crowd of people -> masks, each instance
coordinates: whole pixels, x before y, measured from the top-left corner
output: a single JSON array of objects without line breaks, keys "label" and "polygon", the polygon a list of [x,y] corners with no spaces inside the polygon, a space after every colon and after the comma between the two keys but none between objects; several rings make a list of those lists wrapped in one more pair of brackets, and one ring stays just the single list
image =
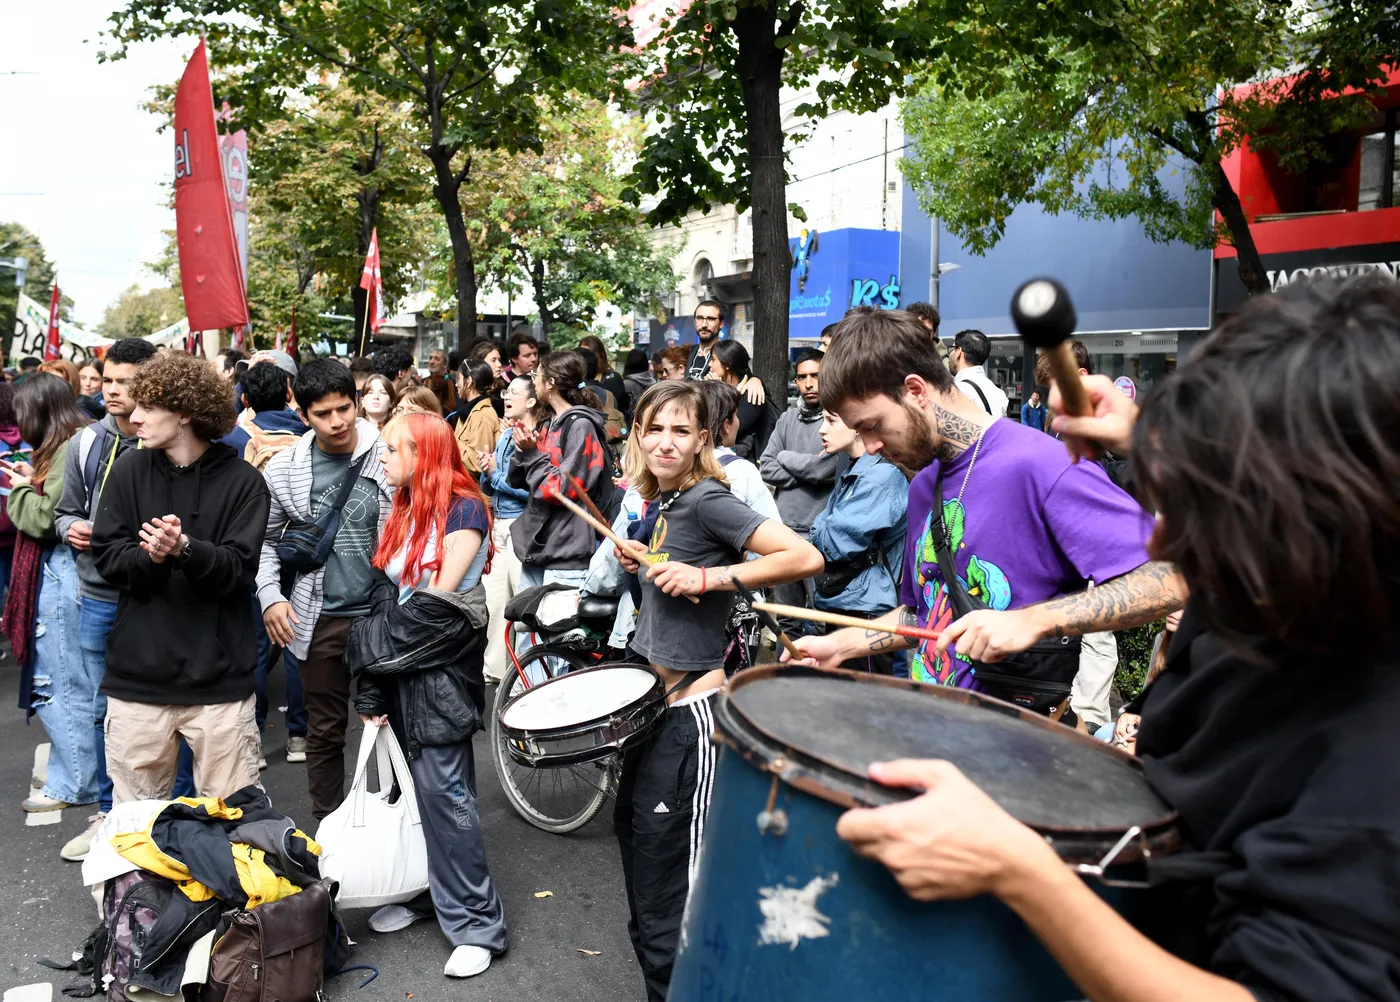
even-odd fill
[{"label": "crowd of people", "polygon": [[[847,813],[837,831],[920,899],[995,893],[1017,911],[1090,998],[1105,1000],[1395,998],[1400,915],[1390,898],[1400,827],[1392,768],[1394,542],[1400,535],[1392,376],[1400,379],[1400,292],[1376,280],[1302,282],[1240,310],[1149,395],[1142,410],[1091,368],[1083,344],[1072,345],[1094,414],[1066,415],[1048,367],[1016,419],[985,367],[990,342],[975,330],[942,341],[936,308],[854,309],[793,360],[796,398],[758,378],[717,301],[696,306],[694,346],[628,352],[619,372],[601,340],[555,351],[526,332],[427,357],[425,374],[401,345],[354,360],[226,351],[211,363],[130,338],[75,372],[36,371],[0,388],[8,594],[2,627],[23,673],[21,705],[41,718],[51,743],[47,776],[23,804],[27,812],[97,804],[89,830],[63,847],[64,859],[82,859],[114,804],[188,794],[225,798],[259,782],[271,672],[285,672],[287,761],[305,763],[313,815],[323,820],[344,801],[346,727],[351,709],[405,741],[427,840],[430,893],[374,912],[370,927],[385,934],[434,916],[452,949],[445,975],[476,976],[508,946],[506,911],[487,864],[477,811],[473,737],[510,662],[504,609],[526,587],[560,584],[619,599],[609,643],[619,661],[650,664],[666,688],[661,726],[626,747],[614,816],[636,953],[650,1000],[665,999],[713,789],[713,700],[736,665],[733,621],[741,587],[802,609],[841,612],[871,625],[833,629],[797,615],[778,624],[809,663],[980,691],[1133,750],[1210,865],[1178,893],[1161,931],[1137,932],[1073,876],[1044,843],[943,761],[878,764],[874,779],[925,791],[901,805]],[[454,639],[449,657],[362,659],[351,639],[357,622],[390,609],[418,610]],[[1169,618],[1173,636],[1154,653],[1151,684],[1117,719],[1109,699],[1117,660],[1112,632]],[[605,540],[558,500],[584,492],[621,540]],[[911,640],[887,630],[897,623],[938,630],[938,640]]]}]

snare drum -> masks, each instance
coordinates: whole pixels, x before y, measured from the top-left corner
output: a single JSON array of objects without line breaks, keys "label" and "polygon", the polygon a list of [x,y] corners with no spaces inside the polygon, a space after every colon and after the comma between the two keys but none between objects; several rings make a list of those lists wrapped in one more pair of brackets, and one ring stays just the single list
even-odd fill
[{"label": "snare drum", "polygon": [[665,711],[664,686],[657,672],[648,665],[627,664],[602,666],[571,672],[533,686],[509,701],[500,713],[499,724],[510,755],[519,763],[538,768],[570,765],[605,758],[649,733],[659,723]]},{"label": "snare drum", "polygon": [[905,758],[940,758],[952,761],[1008,811],[1041,834],[1121,912],[1138,896],[1094,877],[1120,877],[1150,856],[1175,852],[1181,845],[1174,812],[1148,787],[1134,758],[1060,725],[975,692],[876,676],[795,666],[766,666],[737,674],[713,705],[721,751],[699,869],[689,900],[668,999],[677,1002],[723,999],[803,1000],[818,999],[1062,1002],[1083,997],[1017,916],[993,896],[934,904],[913,901],[880,863],[856,856],[834,831],[845,808],[893,803],[918,794],[879,786],[866,776],[870,762]]}]

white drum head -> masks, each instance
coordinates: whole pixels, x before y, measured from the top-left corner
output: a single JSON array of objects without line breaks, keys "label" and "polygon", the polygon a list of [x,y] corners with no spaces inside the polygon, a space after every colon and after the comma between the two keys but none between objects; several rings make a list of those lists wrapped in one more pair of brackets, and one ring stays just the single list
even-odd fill
[{"label": "white drum head", "polygon": [[657,676],[649,670],[631,666],[618,666],[565,675],[532,688],[516,699],[501,716],[502,725],[520,731],[543,731],[569,728],[604,719],[640,699],[655,685]]}]

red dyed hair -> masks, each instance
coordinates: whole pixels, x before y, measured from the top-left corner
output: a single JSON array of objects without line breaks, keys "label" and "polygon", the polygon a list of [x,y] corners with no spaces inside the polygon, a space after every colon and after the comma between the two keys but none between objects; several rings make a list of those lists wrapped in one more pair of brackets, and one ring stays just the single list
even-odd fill
[{"label": "red dyed hair", "polygon": [[[445,543],[447,514],[454,497],[475,498],[486,507],[487,529],[482,542],[488,549],[483,575],[489,570],[494,555],[490,527],[490,509],[476,481],[465,468],[452,430],[443,418],[433,414],[415,413],[398,417],[392,422],[390,434],[397,439],[396,445],[413,448],[416,455],[415,468],[410,480],[398,486],[391,511],[372,562],[375,568],[384,569],[394,555],[407,545],[403,581],[417,581],[424,571],[436,572],[441,566]],[[436,552],[430,556],[425,553],[432,530],[436,532]]]}]

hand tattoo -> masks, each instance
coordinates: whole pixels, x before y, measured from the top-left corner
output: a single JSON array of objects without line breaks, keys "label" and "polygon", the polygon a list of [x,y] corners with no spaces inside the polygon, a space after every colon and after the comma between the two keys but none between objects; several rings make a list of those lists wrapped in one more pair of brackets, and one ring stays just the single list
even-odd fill
[{"label": "hand tattoo", "polygon": [[1186,583],[1169,562],[1152,561],[1107,582],[1079,593],[1044,603],[1037,608],[1055,622],[1054,635],[1058,637],[1124,629],[1149,624],[1183,607],[1188,594]]}]

